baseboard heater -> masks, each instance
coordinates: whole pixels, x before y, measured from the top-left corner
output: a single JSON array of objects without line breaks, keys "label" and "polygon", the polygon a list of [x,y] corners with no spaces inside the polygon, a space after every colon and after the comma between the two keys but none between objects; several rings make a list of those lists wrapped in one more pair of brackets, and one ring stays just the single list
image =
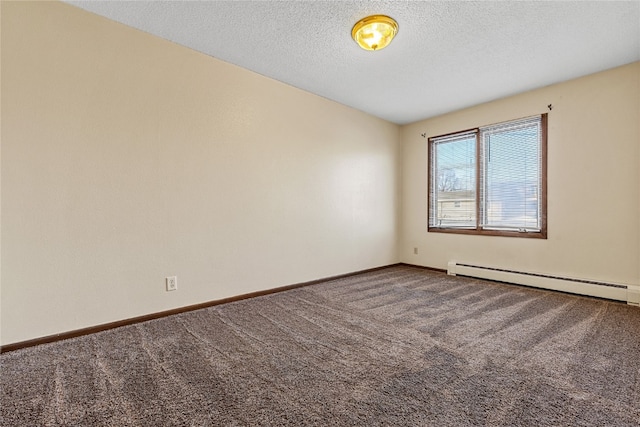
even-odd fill
[{"label": "baseboard heater", "polygon": [[516,284],[565,292],[602,298],[626,302],[627,304],[640,307],[640,286],[616,284],[588,280],[569,278],[543,274],[516,271],[505,269],[467,264],[454,261],[449,261],[447,271],[449,275],[458,275]]}]

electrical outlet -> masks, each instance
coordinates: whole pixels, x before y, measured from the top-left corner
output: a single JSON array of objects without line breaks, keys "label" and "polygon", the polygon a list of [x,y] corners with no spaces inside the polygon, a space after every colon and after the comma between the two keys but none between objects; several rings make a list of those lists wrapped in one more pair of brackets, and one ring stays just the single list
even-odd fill
[{"label": "electrical outlet", "polygon": [[166,291],[173,291],[177,290],[177,276],[172,276],[170,277],[166,277]]},{"label": "electrical outlet", "polygon": [[419,248],[415,247],[414,246],[413,253],[417,255],[418,253],[418,249]]}]

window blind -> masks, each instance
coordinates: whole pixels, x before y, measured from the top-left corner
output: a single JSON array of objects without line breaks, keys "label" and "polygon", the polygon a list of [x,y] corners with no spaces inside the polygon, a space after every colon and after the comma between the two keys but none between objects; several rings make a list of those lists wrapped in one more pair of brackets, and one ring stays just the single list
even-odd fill
[{"label": "window blind", "polygon": [[480,160],[483,172],[480,179],[481,205],[480,224],[482,228],[488,229],[524,231],[541,231],[541,204],[542,200],[541,177],[541,120],[539,116],[501,124],[480,128],[481,147],[480,152]]}]

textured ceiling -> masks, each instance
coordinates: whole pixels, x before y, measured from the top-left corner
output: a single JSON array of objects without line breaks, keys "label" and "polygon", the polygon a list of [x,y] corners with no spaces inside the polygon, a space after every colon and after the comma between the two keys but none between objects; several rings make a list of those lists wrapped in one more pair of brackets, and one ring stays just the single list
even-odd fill
[{"label": "textured ceiling", "polygon": [[[508,2],[304,1],[217,1],[201,2],[179,1],[67,1],[76,6],[291,85],[399,124],[407,123],[640,60],[640,1],[622,2],[542,2],[538,1]],[[399,34],[389,47],[377,52],[363,51],[352,41],[350,31],[355,22],[369,14],[387,14],[399,22]]]}]

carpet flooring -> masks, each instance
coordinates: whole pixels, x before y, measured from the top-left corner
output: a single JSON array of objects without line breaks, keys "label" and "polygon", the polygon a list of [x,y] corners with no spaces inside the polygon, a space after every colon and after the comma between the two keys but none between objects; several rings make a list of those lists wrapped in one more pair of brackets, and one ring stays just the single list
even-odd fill
[{"label": "carpet flooring", "polygon": [[0,354],[0,426],[410,426],[640,426],[640,310],[618,303],[448,275],[408,266],[397,266],[297,289],[199,310],[60,342]]}]

